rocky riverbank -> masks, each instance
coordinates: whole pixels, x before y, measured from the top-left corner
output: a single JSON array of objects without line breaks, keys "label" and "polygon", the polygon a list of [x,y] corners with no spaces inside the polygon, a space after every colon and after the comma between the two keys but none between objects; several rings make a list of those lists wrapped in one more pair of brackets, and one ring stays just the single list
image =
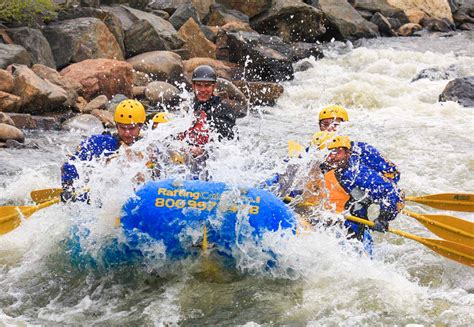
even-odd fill
[{"label": "rocky riverbank", "polygon": [[[61,129],[82,124],[91,125],[96,124],[113,125],[113,111],[116,104],[126,97],[135,97],[146,104],[148,113],[166,110],[172,111],[180,105],[185,90],[190,91],[190,73],[199,64],[209,64],[215,68],[220,76],[218,91],[243,117],[249,106],[274,104],[283,92],[280,82],[293,79],[294,69],[308,69],[310,63],[294,65],[299,61],[310,56],[322,58],[324,43],[333,40],[351,40],[384,36],[415,36],[421,33],[451,33],[456,30],[474,30],[474,6],[466,1],[446,0],[417,1],[413,0],[318,0],[293,1],[287,0],[173,0],[132,1],[125,5],[122,1],[74,0],[56,0],[57,14],[47,22],[37,21],[27,25],[5,18],[0,29],[0,147],[18,146],[25,140],[23,129]],[[468,106],[472,105],[473,76],[452,81],[440,97],[442,101],[452,100]]]}]

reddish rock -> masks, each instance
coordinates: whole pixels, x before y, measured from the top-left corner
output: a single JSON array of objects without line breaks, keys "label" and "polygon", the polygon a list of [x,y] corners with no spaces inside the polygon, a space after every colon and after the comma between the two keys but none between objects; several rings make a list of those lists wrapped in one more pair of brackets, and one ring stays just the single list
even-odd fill
[{"label": "reddish rock", "polygon": [[413,33],[422,29],[422,26],[418,24],[410,23],[408,23],[401,26],[398,31],[398,35],[401,36],[409,36],[413,35]]},{"label": "reddish rock", "polygon": [[216,57],[216,45],[207,39],[205,35],[201,30],[199,26],[193,19],[194,18],[189,18],[187,22],[179,29],[178,34],[186,43],[187,48],[188,48],[190,53],[190,57],[207,57],[215,59]]},{"label": "reddish rock", "polygon": [[1,91],[0,92],[0,111],[7,112],[14,112],[20,107],[21,99],[21,98],[15,95]]},{"label": "reddish rock", "polygon": [[109,98],[116,94],[123,94],[127,96],[132,96],[132,91],[133,75],[132,71],[133,69],[132,65],[126,62],[110,59],[90,59],[69,66],[61,71],[61,75],[72,79],[78,81],[82,86],[78,93],[88,101],[101,94],[105,95]]},{"label": "reddish rock", "polygon": [[175,53],[168,51],[153,51],[151,52],[147,52],[128,59],[127,62],[131,64],[135,70],[148,74],[154,79],[173,82],[182,80],[183,68],[183,63],[180,56]]},{"label": "reddish rock", "polygon": [[14,82],[12,74],[6,70],[0,69],[0,91],[1,91],[9,93],[13,90]]},{"label": "reddish rock", "polygon": [[0,123],[7,124],[13,126],[15,126],[15,124],[14,122],[8,114],[1,112],[0,113]]},{"label": "reddish rock", "polygon": [[255,82],[237,81],[233,81],[233,84],[237,86],[246,96],[252,104],[263,105],[275,105],[276,101],[284,92],[284,88],[280,84],[268,82]]},{"label": "reddish rock", "polygon": [[202,65],[208,65],[212,67],[216,70],[218,76],[231,81],[234,74],[234,71],[237,65],[232,63],[222,61],[209,58],[196,57],[189,60],[183,62],[184,66],[185,73],[190,77],[191,77],[193,71],[197,66]]}]

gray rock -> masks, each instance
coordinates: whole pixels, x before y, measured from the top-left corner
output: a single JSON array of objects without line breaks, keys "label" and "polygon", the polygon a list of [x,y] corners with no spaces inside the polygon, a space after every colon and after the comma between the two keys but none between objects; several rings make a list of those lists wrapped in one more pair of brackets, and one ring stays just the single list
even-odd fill
[{"label": "gray rock", "polygon": [[231,8],[239,11],[250,17],[253,17],[264,12],[269,9],[272,5],[272,0],[252,0],[248,1],[236,0],[216,0],[216,4],[217,3],[224,5],[228,8]]},{"label": "gray rock", "polygon": [[168,83],[160,81],[155,81],[147,85],[145,91],[145,95],[146,99],[150,101],[154,105],[156,105],[170,109],[170,107],[176,106],[180,101],[181,99],[179,95],[180,93],[178,89],[174,86]]},{"label": "gray rock", "polygon": [[186,3],[188,4],[184,4],[180,5],[169,19],[169,21],[177,31],[189,18],[193,18],[196,23],[201,24],[200,20],[199,15],[196,9],[192,3]]},{"label": "gray rock", "polygon": [[0,43],[0,69],[5,69],[11,64],[21,64],[31,66],[32,60],[31,56],[24,47],[14,44],[4,44]]},{"label": "gray rock", "polygon": [[90,114],[84,114],[82,115],[76,116],[64,122],[62,126],[64,130],[71,131],[77,131],[81,132],[81,135],[86,135],[101,134],[104,130],[103,124],[100,119]]},{"label": "gray rock", "polygon": [[40,30],[35,29],[27,27],[16,28],[7,30],[7,33],[14,42],[16,44],[23,46],[31,55],[33,64],[42,64],[52,68],[56,68],[55,62],[51,48],[47,40],[41,32]]},{"label": "gray rock", "polygon": [[427,68],[422,70],[413,78],[411,82],[413,82],[422,79],[428,79],[433,81],[436,80],[441,80],[452,79],[456,77],[457,77],[457,72],[455,66],[451,66],[446,69],[444,69],[433,67]]},{"label": "gray rock", "polygon": [[204,20],[204,24],[211,26],[222,26],[230,22],[235,21],[249,23],[249,17],[239,11],[230,9],[218,4],[213,4],[215,5],[211,5],[209,13]]},{"label": "gray rock", "polygon": [[192,3],[191,2],[191,0],[153,0],[151,1],[150,1],[147,7],[153,9],[166,11],[167,12],[171,15],[176,11],[178,7],[184,4]]},{"label": "gray rock", "polygon": [[115,109],[116,107],[121,101],[129,99],[128,98],[128,97],[122,94],[117,94],[112,97],[112,98],[108,103],[106,107],[106,109],[110,112],[115,112]]},{"label": "gray rock", "polygon": [[453,80],[449,82],[441,94],[439,98],[439,102],[450,101],[454,101],[459,103],[463,106],[468,107],[474,107],[474,76],[467,77],[459,78]]},{"label": "gray rock", "polygon": [[407,16],[404,11],[398,8],[392,6],[385,0],[357,0],[355,4],[355,9],[359,10],[363,10],[371,12],[374,14],[377,12],[381,13],[384,16],[388,18],[392,17],[399,19],[401,24],[406,24],[410,22]]},{"label": "gray rock", "polygon": [[375,24],[378,28],[381,35],[384,36],[396,36],[396,34],[393,30],[391,25],[387,18],[385,17],[380,13],[376,13],[371,17],[371,22]]},{"label": "gray rock", "polygon": [[314,67],[314,65],[310,62],[306,60],[303,60],[299,62],[295,65],[295,72],[299,72],[306,71]]}]

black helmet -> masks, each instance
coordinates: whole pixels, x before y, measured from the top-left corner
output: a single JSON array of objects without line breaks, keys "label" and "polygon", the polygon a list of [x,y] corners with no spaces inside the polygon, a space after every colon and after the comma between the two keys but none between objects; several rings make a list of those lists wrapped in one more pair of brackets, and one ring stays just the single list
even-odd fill
[{"label": "black helmet", "polygon": [[216,82],[217,80],[216,72],[215,71],[211,66],[207,65],[201,65],[194,69],[192,76],[192,80],[193,82],[198,81],[203,81]]}]

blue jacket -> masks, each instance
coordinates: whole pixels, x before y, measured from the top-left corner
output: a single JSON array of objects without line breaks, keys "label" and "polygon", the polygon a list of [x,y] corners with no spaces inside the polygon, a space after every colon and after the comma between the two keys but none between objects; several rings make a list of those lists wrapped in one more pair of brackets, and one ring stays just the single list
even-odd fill
[{"label": "blue jacket", "polygon": [[360,162],[360,164],[364,165],[372,169],[381,175],[397,183],[400,179],[400,174],[395,165],[391,162],[383,157],[377,149],[370,145],[364,142],[355,142],[351,141],[351,146],[352,156],[354,160]]},{"label": "blue jacket", "polygon": [[74,161],[78,160],[83,161],[89,161],[102,156],[109,156],[115,153],[120,147],[121,143],[118,137],[105,134],[103,135],[93,135],[83,141],[74,155],[70,157],[68,161],[62,166],[61,172],[62,174],[61,179],[63,184],[69,184],[79,177],[76,167],[74,165]]}]

